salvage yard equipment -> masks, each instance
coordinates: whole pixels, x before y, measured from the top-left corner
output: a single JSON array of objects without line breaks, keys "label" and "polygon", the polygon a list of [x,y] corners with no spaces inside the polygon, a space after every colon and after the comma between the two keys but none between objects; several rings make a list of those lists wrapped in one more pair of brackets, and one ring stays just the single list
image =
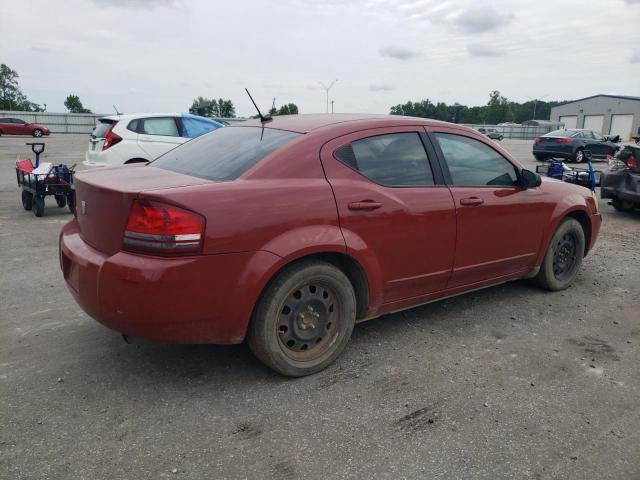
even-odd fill
[{"label": "salvage yard equipment", "polygon": [[536,166],[536,173],[537,173],[569,183],[580,185],[593,190],[601,184],[601,171],[593,169],[591,153],[585,149],[584,154],[588,161],[588,168],[573,168],[568,166],[563,162],[559,160],[552,160]]},{"label": "salvage yard equipment", "polygon": [[36,217],[44,216],[45,196],[54,196],[58,207],[63,208],[67,205],[72,214],[74,210],[74,198],[73,179],[75,164],[70,167],[64,164],[54,165],[47,163],[40,164],[40,154],[44,152],[45,143],[27,143],[35,155],[35,166],[29,158],[16,162],[16,176],[18,185],[22,190],[21,199],[24,210],[32,210]]}]

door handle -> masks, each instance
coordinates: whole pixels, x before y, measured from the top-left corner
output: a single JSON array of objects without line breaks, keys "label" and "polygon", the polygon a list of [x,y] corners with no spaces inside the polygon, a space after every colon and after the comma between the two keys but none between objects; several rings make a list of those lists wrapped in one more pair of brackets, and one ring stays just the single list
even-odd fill
[{"label": "door handle", "polygon": [[347,205],[350,210],[374,210],[382,207],[382,203],[377,202],[370,200],[366,200],[358,202],[352,202]]},{"label": "door handle", "polygon": [[469,198],[464,198],[460,199],[460,204],[464,206],[476,206],[480,205],[484,203],[484,200],[478,197],[467,197]]}]

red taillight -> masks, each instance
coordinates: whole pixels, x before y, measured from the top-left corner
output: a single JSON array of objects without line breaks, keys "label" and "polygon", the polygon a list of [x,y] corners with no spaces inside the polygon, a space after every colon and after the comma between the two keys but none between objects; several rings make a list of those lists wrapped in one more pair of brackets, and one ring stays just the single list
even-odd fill
[{"label": "red taillight", "polygon": [[633,169],[637,169],[640,165],[639,165],[638,161],[634,160],[636,159],[632,157],[629,157],[626,161],[625,163],[631,168]]},{"label": "red taillight", "polygon": [[105,134],[105,138],[102,149],[103,151],[118,143],[122,141],[122,137],[121,137],[113,132],[113,129],[118,122],[114,122],[109,128]]},{"label": "red taillight", "polygon": [[205,219],[201,215],[174,206],[151,201],[135,200],[132,205],[124,235],[123,245],[125,250],[144,253],[171,255],[199,253],[201,250],[205,224]]},{"label": "red taillight", "polygon": [[541,142],[541,138],[540,137],[536,137],[535,140],[535,144],[539,144]]},{"label": "red taillight", "polygon": [[556,144],[565,144],[574,142],[576,140],[573,138],[557,138],[555,141]]}]

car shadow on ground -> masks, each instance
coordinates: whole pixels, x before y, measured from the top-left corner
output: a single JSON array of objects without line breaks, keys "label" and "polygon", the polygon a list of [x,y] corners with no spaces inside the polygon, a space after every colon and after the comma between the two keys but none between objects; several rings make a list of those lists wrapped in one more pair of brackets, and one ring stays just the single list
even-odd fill
[{"label": "car shadow on ground", "polygon": [[[133,339],[133,344],[127,344],[118,333],[103,329],[98,339],[93,339],[97,332],[93,326],[90,332],[82,328],[77,333],[82,336],[84,341],[102,346],[97,350],[86,349],[81,360],[83,371],[86,375],[119,381],[149,384],[160,384],[166,387],[182,387],[206,384],[238,383],[238,385],[256,383],[285,383],[293,380],[276,373],[261,364],[251,353],[246,343],[235,345],[179,345],[154,343]],[[513,299],[545,293],[523,281],[497,286],[388,315],[356,325],[351,340],[342,355],[325,370],[313,376],[312,382],[326,383],[327,379],[337,372],[367,367],[375,362],[385,363],[390,361],[391,352],[382,353],[377,347],[383,344],[396,343],[401,350],[409,342],[413,341],[420,332],[428,333],[436,329],[443,338],[453,338],[468,334],[475,323],[495,319],[494,311],[490,307],[498,302],[502,305],[513,303]],[[514,313],[505,308],[503,320],[508,321],[518,308],[514,305]],[[367,354],[376,351],[373,359]],[[366,354],[367,361],[362,360]]]}]

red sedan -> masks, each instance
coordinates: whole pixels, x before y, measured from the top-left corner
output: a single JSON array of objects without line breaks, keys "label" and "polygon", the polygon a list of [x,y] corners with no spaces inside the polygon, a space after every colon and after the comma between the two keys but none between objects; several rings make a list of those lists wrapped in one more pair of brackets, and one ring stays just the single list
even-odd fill
[{"label": "red sedan", "polygon": [[574,281],[583,258],[595,244],[601,223],[597,202],[588,189],[541,177],[519,165],[509,154],[482,134],[457,125],[410,117],[359,115],[304,115],[278,117],[263,123],[256,120],[220,129],[184,144],[150,164],[80,172],[76,178],[76,217],[63,228],[60,238],[60,263],[69,289],[84,311],[103,324],[127,335],[163,342],[198,343],[239,343],[246,339],[258,359],[282,374],[297,376],[318,372],[334,360],[348,343],[355,322],[515,279],[530,278],[546,290],[564,290]]},{"label": "red sedan", "polygon": [[23,120],[15,118],[0,118],[0,135],[4,134],[17,135],[30,135],[37,138],[50,135],[50,129],[43,125],[33,123],[29,123]]}]

